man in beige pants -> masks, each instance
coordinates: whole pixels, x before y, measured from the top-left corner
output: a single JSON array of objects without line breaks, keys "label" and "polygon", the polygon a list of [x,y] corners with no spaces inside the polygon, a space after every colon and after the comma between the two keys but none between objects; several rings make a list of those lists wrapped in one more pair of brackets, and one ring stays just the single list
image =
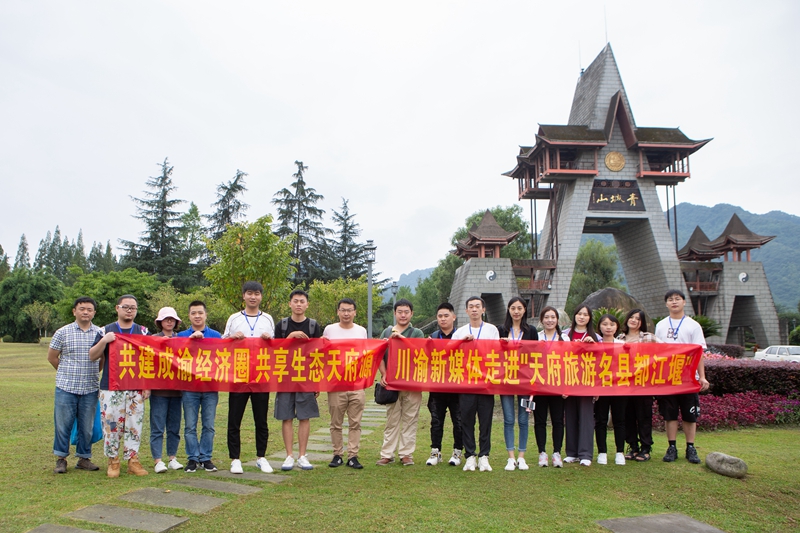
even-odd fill
[{"label": "man in beige pants", "polygon": [[[361,420],[365,406],[365,393],[363,389],[358,391],[328,392],[328,399],[329,411],[331,416],[330,429],[331,439],[334,450],[334,456],[328,467],[337,467],[344,464],[343,457],[344,447],[342,433],[344,415],[347,414],[349,423],[347,466],[356,469],[363,469],[358,459],[358,455],[361,432]],[[365,328],[353,322],[356,315],[356,306],[355,301],[349,298],[344,298],[337,303],[337,313],[339,322],[325,327],[322,337],[330,339],[367,339],[367,332]]]},{"label": "man in beige pants", "polygon": [[[397,402],[387,405],[387,418],[380,458],[376,464],[380,466],[384,466],[394,462],[394,452],[397,448],[401,464],[405,466],[414,465],[413,454],[415,448],[419,411],[422,400],[422,393],[417,391],[400,391]],[[423,332],[419,329],[413,327],[410,322],[413,315],[413,304],[404,298],[395,302],[394,309],[396,325],[385,329],[380,338],[424,338]],[[389,350],[381,362],[379,368],[381,375],[380,383],[386,387],[387,360]]]}]

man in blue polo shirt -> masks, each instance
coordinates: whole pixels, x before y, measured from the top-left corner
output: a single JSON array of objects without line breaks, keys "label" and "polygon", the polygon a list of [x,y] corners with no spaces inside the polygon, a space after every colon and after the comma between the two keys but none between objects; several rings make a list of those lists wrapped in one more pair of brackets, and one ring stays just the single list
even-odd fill
[{"label": "man in blue polo shirt", "polygon": [[[211,472],[218,470],[211,460],[213,455],[214,423],[218,401],[219,392],[200,392],[184,391],[182,398],[185,423],[184,438],[188,461],[185,472],[195,472],[199,467]],[[199,300],[195,300],[189,304],[189,316],[191,328],[178,333],[176,337],[186,337],[194,339],[213,338],[221,338],[221,334],[206,325],[207,311],[205,303]],[[197,432],[197,424],[199,415],[203,425],[201,437],[198,443]]]}]

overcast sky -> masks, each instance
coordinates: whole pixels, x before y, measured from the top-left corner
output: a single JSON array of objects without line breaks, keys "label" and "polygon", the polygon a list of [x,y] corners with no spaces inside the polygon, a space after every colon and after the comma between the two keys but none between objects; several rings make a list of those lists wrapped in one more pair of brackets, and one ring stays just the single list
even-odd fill
[{"label": "overcast sky", "polygon": [[40,239],[57,225],[72,239],[82,227],[85,243],[135,239],[141,230],[130,195],[139,196],[166,156],[173,165],[177,197],[195,202],[207,214],[218,183],[232,178],[238,168],[247,172],[249,220],[273,211],[273,193],[291,183],[295,159],[308,165],[307,183],[321,193],[328,213],[347,198],[366,239],[375,239],[379,271],[391,277],[433,265],[448,252],[450,235],[476,210],[517,202],[516,182],[500,174],[514,167],[518,145],[533,145],[538,124],[566,124],[578,75],[610,41],[638,126],[679,127],[692,139],[715,138],[691,159],[692,179],[677,188],[678,202],[735,204],[757,213],[780,210],[800,216],[794,155],[799,114],[797,105],[800,1],[545,2],[521,1],[291,2],[117,2],[6,0],[0,3],[0,242],[13,261],[21,234],[26,233],[33,258]]}]

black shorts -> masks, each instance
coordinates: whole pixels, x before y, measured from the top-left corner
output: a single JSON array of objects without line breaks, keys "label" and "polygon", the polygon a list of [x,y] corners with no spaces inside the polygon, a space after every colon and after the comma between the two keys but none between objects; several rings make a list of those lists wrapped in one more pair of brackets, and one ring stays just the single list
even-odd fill
[{"label": "black shorts", "polygon": [[665,421],[671,421],[678,420],[678,413],[681,412],[681,419],[685,422],[696,422],[700,414],[699,393],[688,393],[676,395],[658,397],[659,411]]}]

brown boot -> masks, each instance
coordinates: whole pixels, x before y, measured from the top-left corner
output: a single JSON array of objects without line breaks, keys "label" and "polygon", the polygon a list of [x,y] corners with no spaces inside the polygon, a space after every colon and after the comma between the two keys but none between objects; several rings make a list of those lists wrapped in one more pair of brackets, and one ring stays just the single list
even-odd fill
[{"label": "brown boot", "polygon": [[120,474],[120,458],[118,457],[108,458],[108,463],[107,476],[111,478],[118,478]]},{"label": "brown boot", "polygon": [[130,475],[131,474],[138,476],[145,476],[149,474],[141,464],[138,457],[134,456],[128,460],[127,471]]}]

